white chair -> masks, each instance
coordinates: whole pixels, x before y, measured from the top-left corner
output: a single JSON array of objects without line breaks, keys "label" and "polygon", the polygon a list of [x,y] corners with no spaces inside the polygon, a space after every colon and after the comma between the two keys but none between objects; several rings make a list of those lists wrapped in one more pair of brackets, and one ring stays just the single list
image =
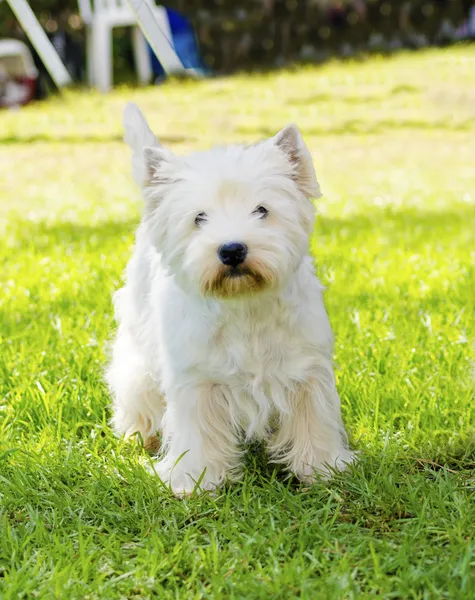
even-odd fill
[{"label": "white chair", "polygon": [[60,88],[71,83],[71,78],[54,47],[44,31],[34,13],[29,5],[27,0],[6,0],[33,45],[55,84]]},{"label": "white chair", "polygon": [[[134,26],[133,35],[133,47],[137,73],[140,83],[149,83],[152,77],[152,71],[150,58],[146,41],[137,24],[137,19],[128,5],[126,0],[78,0],[80,14],[86,26],[86,49],[87,71],[89,83],[97,87],[104,93],[112,87],[112,31],[114,27]],[[144,0],[144,4],[148,3],[152,9],[160,28],[171,45],[172,37],[165,7],[155,5],[153,0]]]}]

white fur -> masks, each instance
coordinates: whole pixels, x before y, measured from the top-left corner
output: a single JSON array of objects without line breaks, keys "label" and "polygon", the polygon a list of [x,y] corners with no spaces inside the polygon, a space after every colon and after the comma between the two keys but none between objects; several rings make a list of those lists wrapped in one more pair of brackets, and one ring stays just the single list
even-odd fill
[{"label": "white fur", "polygon": [[[134,253],[127,268],[125,286],[115,294],[116,317],[119,325],[107,378],[114,400],[114,424],[116,431],[130,435],[138,430],[146,440],[159,430],[163,445],[154,469],[177,495],[191,492],[201,476],[200,488],[213,489],[227,478],[239,476],[243,439],[265,438],[271,459],[284,464],[303,481],[313,481],[316,471],[328,475],[328,466],[342,468],[354,458],[348,449],[332,367],[332,332],[322,299],[322,290],[308,253],[308,238],[314,223],[314,207],[309,198],[320,194],[311,159],[297,127],[290,125],[272,139],[250,147],[230,146],[178,158],[160,147],[137,107],[127,107],[125,117],[126,140],[133,150],[134,177],[143,185],[145,212],[137,233]],[[216,252],[221,243],[238,240],[249,247],[248,261],[253,274],[232,279],[225,274]],[[195,226],[195,215],[206,212],[207,221]],[[260,205],[268,209],[268,217],[252,212]]]}]

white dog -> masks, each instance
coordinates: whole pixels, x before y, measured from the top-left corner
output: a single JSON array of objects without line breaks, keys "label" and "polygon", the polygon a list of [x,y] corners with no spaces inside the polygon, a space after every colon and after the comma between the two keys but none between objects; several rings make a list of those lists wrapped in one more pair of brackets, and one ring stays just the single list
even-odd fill
[{"label": "white dog", "polygon": [[316,213],[310,199],[321,196],[309,153],[296,126],[291,124],[271,139],[251,146],[229,146],[180,157],[161,147],[136,105],[128,105],[124,114],[125,139],[133,151],[133,174],[143,191],[145,211],[137,232],[135,250],[126,272],[126,285],[115,294],[116,316],[119,326],[107,377],[114,399],[114,424],[116,431],[130,435],[138,431],[150,445],[157,431],[161,431],[162,448],[154,469],[177,495],[191,493],[199,480],[201,489],[211,489],[239,474],[243,439],[265,439],[271,461],[284,463],[301,481],[312,482],[316,473],[328,474],[328,467],[342,468],[354,458],[348,447],[332,365],[332,332],[322,299],[322,289],[307,251]]}]

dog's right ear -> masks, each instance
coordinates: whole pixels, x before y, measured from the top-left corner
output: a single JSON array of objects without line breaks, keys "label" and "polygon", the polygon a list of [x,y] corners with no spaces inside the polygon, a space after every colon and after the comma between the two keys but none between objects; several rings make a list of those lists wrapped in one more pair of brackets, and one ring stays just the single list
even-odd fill
[{"label": "dog's right ear", "polygon": [[157,138],[150,129],[146,120],[137,106],[132,103],[128,103],[125,108],[123,118],[124,136],[124,140],[132,150],[132,171],[133,177],[137,184],[142,187],[149,178],[144,155],[145,147],[160,148],[160,144]]}]

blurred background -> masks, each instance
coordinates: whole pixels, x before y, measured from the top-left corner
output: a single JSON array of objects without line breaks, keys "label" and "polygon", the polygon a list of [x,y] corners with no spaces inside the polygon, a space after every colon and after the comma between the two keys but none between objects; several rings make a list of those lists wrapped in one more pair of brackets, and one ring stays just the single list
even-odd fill
[{"label": "blurred background", "polygon": [[[223,74],[246,70],[264,70],[300,62],[323,62],[334,56],[361,57],[373,52],[391,53],[404,48],[415,49],[435,45],[440,46],[475,38],[475,3],[469,0],[170,0],[165,5],[178,54],[206,75]],[[84,83],[88,80],[86,64],[86,37],[88,16],[101,2],[86,0],[31,0],[29,4],[57,51],[75,83]],[[131,27],[115,26],[113,30],[113,84],[131,82],[136,77]],[[31,51],[39,76],[35,97],[45,96],[52,83],[45,68],[15,17],[8,2],[0,0],[0,39],[12,38],[24,41]],[[162,81],[164,72],[156,58],[150,53],[154,80]],[[124,4],[123,0],[102,0],[102,4]]]}]

